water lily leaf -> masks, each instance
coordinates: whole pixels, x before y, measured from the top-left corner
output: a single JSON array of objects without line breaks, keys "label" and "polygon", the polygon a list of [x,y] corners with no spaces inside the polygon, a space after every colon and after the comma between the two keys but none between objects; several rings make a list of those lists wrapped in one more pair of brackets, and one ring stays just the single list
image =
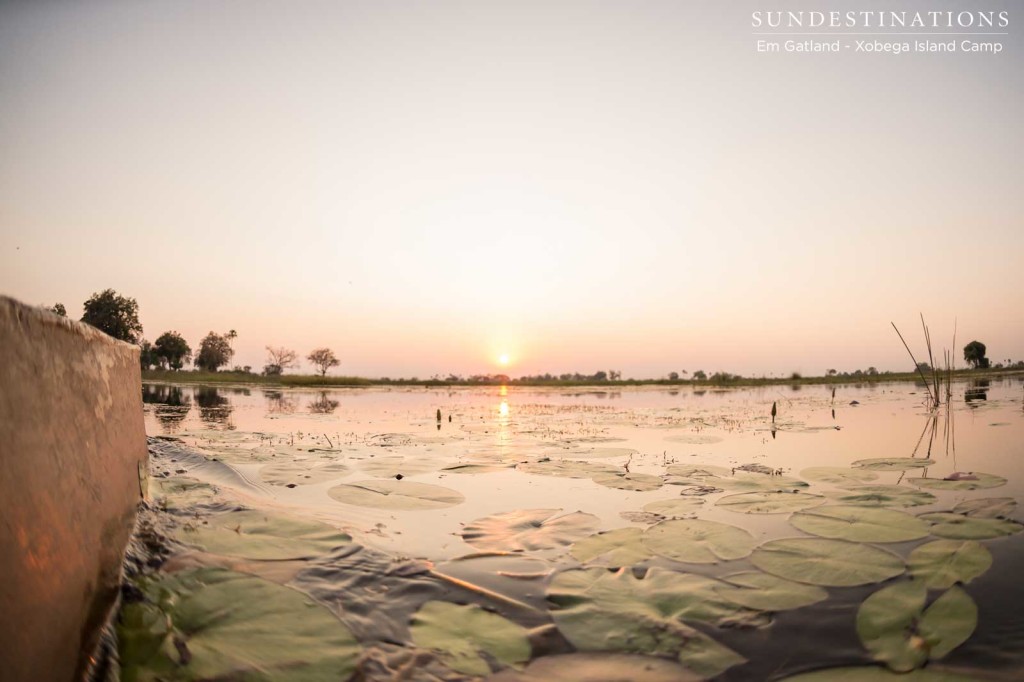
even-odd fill
[{"label": "water lily leaf", "polygon": [[973,517],[949,512],[936,512],[919,515],[920,518],[932,524],[931,534],[948,539],[989,539],[1016,534],[1024,528],[1021,524],[1011,520]]},{"label": "water lily leaf", "polygon": [[344,464],[320,460],[298,460],[300,461],[272,463],[262,467],[259,472],[261,479],[268,483],[284,486],[289,485],[310,485],[340,478],[349,473],[349,469]]},{"label": "water lily leaf", "polygon": [[403,480],[365,480],[352,483],[341,484],[328,490],[328,495],[339,502],[359,506],[398,510],[417,510],[438,509],[454,506],[463,502],[465,498],[462,494],[454,490],[440,486]]},{"label": "water lily leaf", "polygon": [[853,467],[877,471],[902,471],[913,468],[922,468],[930,466],[935,463],[933,460],[925,458],[871,458],[854,461],[852,464]]},{"label": "water lily leaf", "polygon": [[407,458],[400,455],[383,455],[364,460],[358,465],[361,471],[372,476],[383,478],[393,478],[397,475],[407,476],[437,471],[437,462],[431,460]]},{"label": "water lily leaf", "polygon": [[847,505],[870,506],[900,506],[904,507],[928,505],[934,503],[936,498],[933,494],[903,486],[889,485],[864,485],[862,486],[847,486],[841,491],[833,491],[827,494],[840,504]]},{"label": "water lily leaf", "polygon": [[704,504],[704,500],[700,498],[690,497],[678,497],[649,503],[643,507],[644,511],[668,517],[681,517],[686,516],[694,512]]},{"label": "water lily leaf", "polygon": [[693,519],[675,519],[662,522],[647,529],[644,533],[643,541],[650,550],[659,555],[679,561],[691,563],[715,563],[721,560],[731,560],[743,558],[749,555],[753,549],[755,541],[752,535],[741,528],[727,524],[712,521]]},{"label": "water lily leaf", "polygon": [[720,499],[714,504],[730,511],[749,514],[754,513],[763,514],[786,513],[810,508],[821,504],[826,501],[823,496],[794,491],[782,490],[742,493],[726,496]]},{"label": "water lily leaf", "polygon": [[638,655],[610,653],[578,653],[544,656],[533,661],[521,672],[510,669],[488,678],[488,682],[565,682],[569,680],[576,682],[607,682],[614,680],[637,682],[698,682],[704,678],[686,669],[674,661]]},{"label": "water lily leaf", "polygon": [[698,479],[731,477],[734,473],[731,469],[719,466],[699,464],[695,465],[673,464],[666,467],[666,473],[670,475],[685,479]]},{"label": "water lily leaf", "polygon": [[207,524],[183,530],[178,535],[182,541],[211,553],[257,560],[283,560],[308,558],[325,554],[334,548],[351,543],[351,537],[326,524],[315,521],[297,518],[274,512],[251,510],[243,510],[214,515],[208,518]]},{"label": "water lily leaf", "polygon": [[626,457],[637,454],[637,450],[631,448],[619,447],[596,447],[586,449],[576,450],[572,450],[570,454],[574,457],[583,457],[593,459],[601,458]]},{"label": "water lily leaf", "polygon": [[330,612],[301,592],[256,577],[216,568],[203,568],[162,576],[142,585],[146,600],[124,604],[118,627],[120,656],[124,679],[199,680],[275,680],[309,682],[345,679],[352,673],[361,649],[350,631]]},{"label": "water lily leaf", "polygon": [[486,611],[476,605],[458,605],[441,601],[430,601],[423,605],[412,618],[410,625],[411,636],[417,646],[437,652],[442,660],[453,669],[466,674],[482,676],[492,672],[489,659],[508,666],[518,666],[529,660],[531,651],[525,628],[497,614]]},{"label": "water lily leaf", "polygon": [[872,546],[840,540],[817,538],[787,538],[767,542],[756,549],[751,556],[751,562],[763,571],[791,580],[817,585],[837,587],[863,585],[882,581],[902,574],[905,569],[903,560],[891,552]]},{"label": "water lily leaf", "polygon": [[634,473],[619,472],[615,473],[600,473],[593,476],[592,480],[602,486],[629,491],[651,491],[662,487],[664,481],[661,477],[640,473]]},{"label": "water lily leaf", "polygon": [[1009,518],[1013,513],[1017,505],[1016,499],[1009,497],[995,497],[991,498],[982,498],[960,502],[953,508],[953,512],[971,517],[982,518]]},{"label": "water lily leaf", "polygon": [[976,472],[957,472],[943,479],[918,477],[914,478],[908,478],[908,482],[914,485],[930,489],[945,490],[971,490],[993,488],[1001,486],[1008,482],[1005,478],[991,474]]},{"label": "water lily leaf", "polygon": [[904,673],[895,673],[885,668],[874,666],[852,666],[848,667],[821,669],[784,678],[781,682],[976,682],[974,678],[929,667]]},{"label": "water lily leaf", "polygon": [[569,478],[589,478],[600,473],[614,473],[621,471],[621,467],[614,467],[606,464],[569,460],[555,459],[521,463],[516,465],[517,469],[526,473]]},{"label": "water lily leaf", "polygon": [[552,615],[560,631],[578,650],[646,654],[676,659],[689,670],[710,677],[746,660],[742,657],[682,621],[689,620],[720,625],[749,622],[753,619],[768,622],[761,615],[719,597],[714,589],[718,581],[706,577],[653,568],[641,579],[627,569],[612,572],[599,568],[571,569],[556,574],[548,587],[547,598],[554,606]]},{"label": "water lily leaf", "polygon": [[727,491],[789,490],[809,487],[807,483],[799,479],[783,476],[774,476],[735,469],[729,469],[708,465],[699,466],[689,465],[671,465],[666,468],[668,476],[666,483],[674,485],[691,486],[709,486]]},{"label": "water lily leaf", "polygon": [[156,478],[150,479],[154,497],[160,498],[160,505],[165,509],[171,510],[182,509],[211,502],[216,497],[216,490],[212,485],[187,476],[175,476],[167,478]]},{"label": "water lily leaf", "polygon": [[758,571],[737,573],[722,578],[724,584],[716,588],[717,593],[728,600],[752,609],[767,611],[779,611],[795,609],[823,601],[828,597],[827,591],[818,586],[799,583]]},{"label": "water lily leaf", "polygon": [[617,568],[624,566],[631,566],[652,557],[652,551],[642,542],[643,530],[636,528],[622,528],[595,534],[576,542],[569,553],[580,562]]},{"label": "water lily leaf", "polygon": [[922,581],[905,581],[881,589],[867,598],[859,608],[856,621],[858,636],[873,657],[897,672],[909,671],[921,666],[930,659],[940,659],[968,639],[977,625],[977,608],[973,601],[961,588],[954,587],[942,594],[931,606],[926,609],[927,588]]},{"label": "water lily leaf", "polygon": [[666,516],[655,513],[643,511],[622,511],[618,513],[620,517],[632,523],[639,523],[649,525],[665,520]]},{"label": "water lily leaf", "polygon": [[929,527],[925,522],[905,512],[875,507],[834,505],[820,507],[796,513],[790,519],[790,523],[800,530],[817,536],[861,542],[901,542],[922,538],[929,534]]},{"label": "water lily leaf", "polygon": [[992,556],[988,549],[973,540],[938,540],[918,546],[911,553],[908,559],[908,569],[913,578],[923,580],[929,589],[946,589],[958,582],[965,584],[986,572],[992,564]]},{"label": "water lily leaf", "polygon": [[457,474],[471,474],[490,473],[514,468],[514,464],[505,464],[497,463],[493,464],[479,463],[464,463],[447,466],[441,469],[441,473],[448,474],[448,473]]},{"label": "water lily leaf", "polygon": [[598,529],[599,521],[596,516],[578,511],[558,516],[560,509],[528,509],[500,513],[478,519],[464,527],[462,537],[467,543],[485,551],[530,551],[551,549],[568,545]]},{"label": "water lily leaf", "polygon": [[843,485],[855,485],[877,480],[879,474],[867,469],[857,469],[838,467],[810,467],[801,471],[800,476],[812,481]]}]

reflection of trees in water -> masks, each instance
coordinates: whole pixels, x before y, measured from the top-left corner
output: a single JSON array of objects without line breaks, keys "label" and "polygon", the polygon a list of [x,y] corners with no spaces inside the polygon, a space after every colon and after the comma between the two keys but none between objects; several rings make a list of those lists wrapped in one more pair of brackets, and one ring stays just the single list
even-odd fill
[{"label": "reflection of trees in water", "polygon": [[267,411],[271,414],[290,414],[295,412],[297,408],[297,403],[293,396],[287,394],[279,390],[268,390],[264,389],[263,394],[267,401]]},{"label": "reflection of trees in water", "polygon": [[972,380],[969,387],[965,389],[964,397],[967,404],[977,401],[987,401],[987,397],[991,384],[990,380],[984,379]]},{"label": "reflection of trees in water", "polygon": [[207,386],[200,386],[195,389],[194,397],[199,409],[200,418],[205,422],[213,424],[222,424],[227,422],[233,410],[228,398],[221,395],[218,388]]},{"label": "reflection of trees in water", "polygon": [[163,428],[164,433],[172,433],[178,430],[180,425],[191,409],[191,399],[182,391],[181,387],[169,385],[143,385],[142,397],[144,403],[154,405],[153,413]]},{"label": "reflection of trees in water", "polygon": [[315,401],[310,402],[308,407],[310,412],[314,414],[331,414],[339,405],[339,401],[329,399],[327,392],[323,391]]}]

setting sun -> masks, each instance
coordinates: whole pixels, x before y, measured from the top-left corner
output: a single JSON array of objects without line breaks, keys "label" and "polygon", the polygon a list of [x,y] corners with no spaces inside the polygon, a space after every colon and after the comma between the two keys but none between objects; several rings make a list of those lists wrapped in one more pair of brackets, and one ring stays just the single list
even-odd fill
[{"label": "setting sun", "polygon": [[502,353],[498,358],[498,363],[503,366],[509,365],[509,355],[506,353]]}]

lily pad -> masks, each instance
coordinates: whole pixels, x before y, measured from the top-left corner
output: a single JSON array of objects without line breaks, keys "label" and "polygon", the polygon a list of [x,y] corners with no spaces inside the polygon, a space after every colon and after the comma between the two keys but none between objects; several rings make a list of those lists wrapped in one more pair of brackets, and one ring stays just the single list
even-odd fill
[{"label": "lily pad", "polygon": [[638,655],[594,652],[543,656],[530,662],[522,672],[509,669],[489,678],[487,682],[565,682],[569,680],[576,682],[607,682],[614,680],[637,682],[698,682],[705,678],[685,669],[675,661]]},{"label": "lily pad", "polygon": [[856,624],[859,637],[872,656],[897,672],[909,671],[919,667],[929,660],[941,659],[968,639],[977,625],[977,608],[972,599],[959,587],[954,587],[945,592],[926,609],[927,589],[922,581],[905,581],[881,589],[867,598],[858,610]]},{"label": "lily pad", "polygon": [[339,502],[358,506],[398,510],[426,510],[450,507],[464,502],[465,497],[457,491],[441,486],[402,480],[388,480],[367,480],[339,485],[328,490],[328,495]]},{"label": "lily pad", "polygon": [[885,668],[876,666],[852,666],[848,667],[821,669],[784,678],[781,682],[976,682],[975,678],[937,669],[930,666],[926,669],[919,669],[904,673],[895,673]]},{"label": "lily pad", "polygon": [[759,614],[721,598],[714,589],[718,581],[706,577],[653,568],[641,579],[625,568],[612,573],[603,568],[569,569],[555,575],[548,588],[547,598],[554,606],[552,615],[560,631],[578,650],[645,654],[678,660],[686,668],[700,675],[711,677],[745,661],[743,657],[682,621],[689,620],[718,625],[731,625],[757,619],[766,622]]},{"label": "lily pad", "polygon": [[911,484],[929,489],[966,491],[999,487],[1006,483],[1007,479],[996,475],[978,472],[958,472],[942,479],[920,477],[907,479]]},{"label": "lily pad", "polygon": [[922,579],[929,589],[946,589],[959,582],[965,584],[984,573],[991,567],[993,559],[988,549],[974,540],[938,540],[918,546],[911,553],[907,561],[910,574],[916,579]]},{"label": "lily pad", "polygon": [[629,491],[651,491],[662,487],[664,481],[661,477],[640,473],[633,473],[620,472],[616,473],[600,473],[593,476],[592,480],[602,486]]},{"label": "lily pad", "polygon": [[216,496],[216,490],[212,485],[187,476],[176,476],[167,478],[156,478],[150,479],[154,496],[159,498],[161,506],[165,509],[170,510],[183,509],[211,502]]},{"label": "lily pad", "polygon": [[935,463],[933,460],[925,458],[873,458],[854,461],[851,466],[876,471],[902,471],[914,468],[922,468],[930,466]]},{"label": "lily pad", "polygon": [[448,466],[441,469],[440,472],[444,474],[472,474],[491,473],[510,469],[515,466],[512,464],[506,464],[496,463],[492,464],[486,463],[463,463]]},{"label": "lily pad", "polygon": [[665,482],[672,485],[693,486],[710,486],[727,491],[744,491],[787,490],[807,488],[809,484],[799,479],[783,476],[774,476],[735,469],[727,469],[715,466],[695,466],[671,465],[665,469],[669,477]]},{"label": "lily pad", "polygon": [[877,480],[879,474],[867,469],[858,469],[839,467],[810,467],[801,471],[800,476],[814,482],[821,482],[842,485],[855,485]]},{"label": "lily pad", "polygon": [[617,568],[623,566],[630,566],[652,557],[652,552],[642,541],[643,531],[637,528],[621,528],[595,534],[576,542],[569,553],[580,562]]},{"label": "lily pad", "polygon": [[922,538],[929,534],[928,524],[905,512],[875,507],[834,505],[820,507],[794,514],[789,520],[792,525],[805,532],[822,537],[848,540],[856,542],[901,542]]},{"label": "lily pad", "polygon": [[331,549],[351,543],[351,537],[324,523],[297,518],[274,512],[243,510],[214,515],[208,518],[207,523],[190,530],[182,530],[178,535],[182,541],[211,553],[257,560],[282,560],[307,558],[327,554]]},{"label": "lily pad", "polygon": [[976,540],[989,539],[1016,534],[1024,528],[1021,524],[1011,520],[992,518],[978,518],[950,512],[936,512],[919,515],[919,518],[932,524],[931,533],[939,537],[950,539],[972,539]]},{"label": "lily pad", "polygon": [[423,605],[410,621],[410,633],[416,646],[437,652],[442,660],[454,670],[470,675],[484,676],[492,672],[489,659],[507,666],[519,666],[529,660],[531,651],[525,628],[497,614],[486,611],[476,605],[458,605],[441,601],[430,601]]},{"label": "lily pad", "polygon": [[517,464],[515,468],[526,473],[569,478],[590,478],[595,475],[605,473],[617,473],[621,468],[604,464],[570,460],[551,459],[534,462],[528,462]]},{"label": "lily pad", "polygon": [[755,544],[753,536],[741,528],[727,524],[707,520],[689,519],[675,519],[662,522],[647,529],[644,534],[643,541],[650,550],[659,555],[682,562],[707,564],[743,558],[750,554]]},{"label": "lily pad", "polygon": [[930,505],[936,501],[936,497],[930,493],[904,486],[888,485],[866,485],[862,486],[847,486],[841,491],[834,491],[827,494],[836,502],[845,505],[870,506],[899,506],[904,507]]},{"label": "lily pad", "polygon": [[119,653],[124,679],[209,680],[246,680],[269,679],[299,682],[346,679],[353,671],[361,649],[350,631],[330,611],[296,590],[252,576],[216,568],[203,568],[167,575],[141,585],[146,600],[125,603],[118,624]]},{"label": "lily pad", "polygon": [[358,465],[361,471],[372,476],[383,478],[393,478],[397,475],[408,476],[436,471],[438,467],[436,462],[430,460],[409,458],[399,455],[386,455],[364,460]]},{"label": "lily pad", "polygon": [[763,571],[791,580],[817,585],[838,587],[864,585],[883,581],[903,573],[905,569],[903,560],[892,552],[867,545],[840,540],[817,538],[787,538],[767,542],[756,549],[751,556],[751,562]]},{"label": "lily pad", "polygon": [[579,450],[573,450],[570,454],[574,457],[582,457],[590,459],[621,457],[627,457],[631,455],[637,454],[637,450],[631,448],[619,447],[598,447]]},{"label": "lily pad", "polygon": [[727,576],[722,579],[724,584],[715,589],[721,596],[730,601],[752,609],[767,611],[779,611],[796,609],[823,601],[828,597],[827,591],[821,587],[799,583],[758,571],[750,571]]},{"label": "lily pad", "polygon": [[982,518],[1010,518],[1017,506],[1016,499],[1009,497],[995,497],[993,498],[982,498],[960,502],[953,508],[953,512],[971,517]]},{"label": "lily pad", "polygon": [[823,496],[794,491],[774,490],[772,491],[752,492],[730,495],[719,499],[715,504],[730,511],[741,513],[773,514],[778,513],[786,513],[811,508],[826,502]]},{"label": "lily pad", "polygon": [[670,517],[681,517],[686,516],[694,512],[704,505],[704,499],[693,497],[678,497],[649,503],[643,507],[643,511]]},{"label": "lily pad", "polygon": [[342,463],[319,460],[301,460],[292,462],[284,462],[269,464],[261,468],[259,473],[262,480],[271,484],[284,486],[291,485],[310,485],[340,478],[349,473],[349,468]]},{"label": "lily pad", "polygon": [[485,551],[530,551],[552,549],[568,545],[597,530],[600,524],[596,516],[579,511],[558,516],[560,509],[528,509],[500,513],[478,519],[464,527],[462,537],[468,544]]}]

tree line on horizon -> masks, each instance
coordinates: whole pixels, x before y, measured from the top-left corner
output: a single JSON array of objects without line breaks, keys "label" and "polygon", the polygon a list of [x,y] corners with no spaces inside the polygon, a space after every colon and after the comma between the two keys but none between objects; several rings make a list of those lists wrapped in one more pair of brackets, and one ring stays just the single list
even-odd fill
[{"label": "tree line on horizon", "polygon": [[[199,370],[215,373],[228,366],[234,355],[232,343],[239,334],[233,329],[221,334],[211,331],[201,340],[195,354],[183,336],[175,331],[166,331],[152,343],[143,337],[143,329],[138,317],[139,308],[136,299],[120,295],[111,288],[94,294],[83,303],[84,314],[80,320],[117,339],[140,346],[141,369],[160,369],[180,371],[190,362]],[[572,382],[594,382],[598,383],[622,381],[622,372],[617,370],[600,370],[592,374],[573,373],[528,375],[513,379],[503,374],[483,374],[466,377],[450,373],[446,378],[436,374],[431,380],[447,383],[468,383],[523,382],[541,383]],[[1013,363],[1011,359],[993,364],[987,356],[987,346],[975,339],[963,347],[963,359],[972,369],[1024,368],[1024,360]],[[298,354],[293,350],[283,347],[266,346],[268,357],[261,374],[270,377],[283,375],[287,370],[298,366]],[[329,347],[314,348],[306,357],[322,378],[332,368],[340,365],[340,361]],[[703,370],[695,370],[688,381],[723,384],[745,380],[742,375],[719,371],[709,375]],[[870,368],[847,373],[828,368],[826,377],[859,378],[891,373]],[[67,310],[61,302],[44,309],[67,318]],[[686,381],[687,370],[668,373],[668,381]],[[234,366],[231,371],[248,374],[254,373],[251,366]],[[794,371],[789,378],[796,381],[804,377]],[[916,369],[930,370],[926,363],[920,363]],[[392,381],[385,377],[381,381]]]}]

